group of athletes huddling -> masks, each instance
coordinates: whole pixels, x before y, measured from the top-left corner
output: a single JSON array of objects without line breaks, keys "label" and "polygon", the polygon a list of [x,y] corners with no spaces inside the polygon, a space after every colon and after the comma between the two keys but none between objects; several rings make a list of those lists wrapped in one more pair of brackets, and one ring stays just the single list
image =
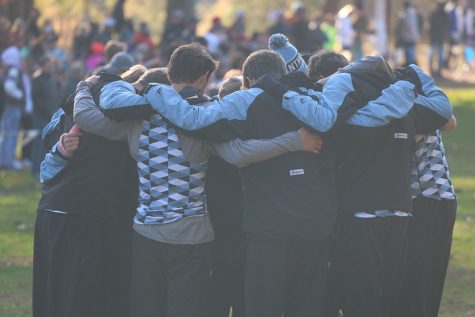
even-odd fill
[{"label": "group of athletes huddling", "polygon": [[208,83],[218,64],[206,49],[196,44],[182,45],[174,51],[167,67],[149,69],[125,63],[79,83],[75,94],[64,100],[42,135],[48,152],[41,166],[42,192],[35,229],[33,317],[103,316],[162,317],[277,317],[435,317],[438,313],[447,268],[456,209],[456,200],[440,133],[457,127],[450,102],[432,78],[415,65],[393,70],[381,56],[369,56],[350,64],[344,56],[330,51],[320,51],[306,62],[292,44],[281,34],[270,37],[270,49],[253,52],[242,65],[242,76],[231,76],[222,83],[218,96],[206,96]]}]

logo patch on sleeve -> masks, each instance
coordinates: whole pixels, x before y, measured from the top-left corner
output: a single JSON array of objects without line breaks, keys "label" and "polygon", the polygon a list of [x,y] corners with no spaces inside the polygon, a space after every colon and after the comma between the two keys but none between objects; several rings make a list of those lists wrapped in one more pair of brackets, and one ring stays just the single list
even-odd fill
[{"label": "logo patch on sleeve", "polygon": [[293,170],[290,170],[290,176],[293,176],[304,175],[304,169],[297,169]]},{"label": "logo patch on sleeve", "polygon": [[395,139],[408,139],[408,134],[406,133],[395,133],[394,136]]}]

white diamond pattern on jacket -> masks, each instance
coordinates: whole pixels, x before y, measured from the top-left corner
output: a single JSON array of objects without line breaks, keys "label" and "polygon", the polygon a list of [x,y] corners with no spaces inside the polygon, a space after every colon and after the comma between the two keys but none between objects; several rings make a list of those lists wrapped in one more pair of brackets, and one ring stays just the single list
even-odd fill
[{"label": "white diamond pattern on jacket", "polygon": [[139,205],[134,222],[141,224],[156,224],[169,223],[190,216],[206,213],[206,208],[204,187],[206,164],[189,163],[181,150],[176,130],[169,125],[160,115],[156,114],[148,121],[144,121],[139,147],[138,168],[140,183]]},{"label": "white diamond pattern on jacket", "polygon": [[455,191],[450,178],[449,170],[444,147],[439,130],[429,135],[423,136],[416,143],[416,148],[412,170],[412,176],[411,185],[413,198],[420,196],[439,200],[443,199],[452,200],[456,198]]}]

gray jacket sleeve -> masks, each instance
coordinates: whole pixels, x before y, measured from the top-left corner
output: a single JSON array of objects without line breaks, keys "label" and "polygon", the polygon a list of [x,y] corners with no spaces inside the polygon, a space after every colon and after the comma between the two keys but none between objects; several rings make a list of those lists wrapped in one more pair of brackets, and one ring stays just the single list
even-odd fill
[{"label": "gray jacket sleeve", "polygon": [[81,82],[77,88],[74,104],[74,122],[83,130],[90,133],[95,134],[104,138],[115,141],[120,140],[127,140],[130,123],[128,122],[116,122],[104,116],[104,115],[97,107],[91,94],[89,84],[85,82]]},{"label": "gray jacket sleeve", "polygon": [[294,131],[295,132],[289,132],[283,135],[273,139],[263,140],[249,140],[245,141],[238,139],[226,142],[212,144],[212,151],[229,163],[240,168],[256,163],[274,158],[275,157],[292,152],[303,150],[303,146],[298,132]]},{"label": "gray jacket sleeve", "polygon": [[203,163],[207,161],[211,153],[210,144],[206,141],[199,139],[194,138],[178,132],[178,137],[180,144],[181,149],[185,156],[188,161],[194,163]]}]

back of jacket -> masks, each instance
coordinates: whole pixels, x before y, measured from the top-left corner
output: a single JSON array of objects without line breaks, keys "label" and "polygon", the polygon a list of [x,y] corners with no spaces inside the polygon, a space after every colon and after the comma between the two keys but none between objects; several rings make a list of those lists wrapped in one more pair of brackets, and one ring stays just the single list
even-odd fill
[{"label": "back of jacket", "polygon": [[[38,210],[56,210],[104,220],[120,216],[131,222],[137,205],[138,189],[138,178],[135,160],[130,156],[127,142],[121,141],[111,141],[93,134],[83,131],[79,148],[75,152],[66,165],[55,177],[42,184],[42,196],[39,203]],[[63,125],[64,132],[68,132],[73,123],[66,114],[66,120]],[[101,89],[93,89],[97,95]]]},{"label": "back of jacket", "polygon": [[[320,155],[316,155],[304,152],[295,152],[283,155],[276,158],[252,165],[241,169],[244,198],[244,228],[247,234],[263,238],[284,240],[295,239],[317,240],[327,238],[332,231],[337,209],[335,166],[332,153],[324,150]],[[297,130],[300,126],[296,119],[288,112],[282,109],[278,101],[264,92],[257,97],[247,112],[247,120],[234,122],[243,139],[270,139],[288,132]]]},{"label": "back of jacket", "polygon": [[[372,212],[381,210],[400,211],[408,212],[412,210],[410,196],[410,174],[415,132],[414,122],[409,115],[401,119],[393,120],[388,124],[377,127],[369,127],[345,123],[336,130],[329,138],[336,150],[338,169],[338,186],[340,205],[341,210],[347,215],[351,215],[357,212]],[[357,62],[341,70],[351,74],[352,84],[362,105],[367,105],[368,101],[376,100],[388,86],[396,80],[392,71],[383,60],[376,57]]]},{"label": "back of jacket", "polygon": [[[118,199],[122,181],[122,175],[127,168],[128,146],[126,142],[110,141],[89,133],[83,133],[80,146],[63,170],[49,181],[43,184],[41,198],[38,210],[56,210],[70,213],[102,218],[107,217],[107,213],[110,202]],[[131,178],[129,182],[135,182]]]},{"label": "back of jacket", "polygon": [[401,211],[408,212],[412,210],[410,196],[410,174],[415,132],[413,121],[408,117],[398,120],[393,120],[390,124],[380,127],[365,127],[347,124],[343,125],[333,138],[337,151],[338,163],[338,186],[341,210],[348,215],[352,215],[357,212],[372,212],[380,210]]}]

